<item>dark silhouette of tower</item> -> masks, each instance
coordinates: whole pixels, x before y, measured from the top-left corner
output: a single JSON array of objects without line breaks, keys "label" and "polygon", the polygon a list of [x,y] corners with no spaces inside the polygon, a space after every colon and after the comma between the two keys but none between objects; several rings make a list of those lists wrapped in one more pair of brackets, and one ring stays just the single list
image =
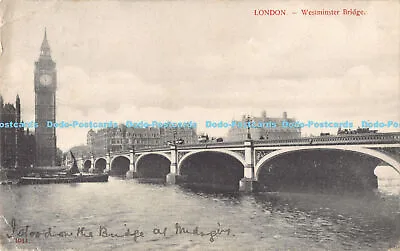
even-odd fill
[{"label": "dark silhouette of tower", "polygon": [[36,151],[36,161],[35,165],[39,167],[44,166],[55,166],[56,162],[56,154],[57,150],[56,145],[56,132],[55,127],[47,128],[47,122],[50,121],[54,123],[56,119],[56,89],[57,85],[56,70],[56,63],[52,60],[50,47],[48,43],[46,29],[45,31],[44,38],[40,50],[40,55],[38,61],[35,62],[34,78],[35,96],[35,119],[38,124],[38,128],[35,129]]}]

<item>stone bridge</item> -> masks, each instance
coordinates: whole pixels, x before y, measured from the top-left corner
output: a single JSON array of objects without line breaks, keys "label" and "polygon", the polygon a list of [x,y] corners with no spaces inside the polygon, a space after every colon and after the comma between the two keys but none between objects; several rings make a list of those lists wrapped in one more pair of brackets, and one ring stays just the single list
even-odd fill
[{"label": "stone bridge", "polygon": [[378,185],[373,172],[376,166],[383,164],[391,166],[396,173],[400,176],[400,132],[384,133],[355,134],[313,137],[283,140],[272,140],[258,141],[248,140],[240,142],[219,143],[188,145],[176,145],[162,148],[142,149],[137,149],[124,152],[114,152],[101,156],[91,156],[78,159],[78,165],[81,170],[93,172],[108,172],[134,178],[158,178],[163,179],[169,184],[184,182],[193,183],[235,185],[240,191],[253,191],[260,187],[276,190],[282,188],[283,184],[306,187],[311,182],[310,189],[315,189],[315,186],[342,186],[354,189],[353,185],[368,188],[373,188]]}]

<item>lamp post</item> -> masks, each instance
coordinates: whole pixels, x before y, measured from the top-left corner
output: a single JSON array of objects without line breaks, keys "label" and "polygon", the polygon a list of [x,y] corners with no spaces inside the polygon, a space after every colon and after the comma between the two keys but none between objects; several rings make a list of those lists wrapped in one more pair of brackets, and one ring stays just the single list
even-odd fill
[{"label": "lamp post", "polygon": [[167,176],[166,179],[166,183],[169,184],[176,184],[176,175],[177,177],[179,173],[178,168],[178,144],[183,144],[183,140],[179,139],[179,140],[176,139],[177,133],[177,128],[173,128],[173,140],[172,142],[168,141],[168,145],[170,146],[171,154],[171,161],[170,172]]},{"label": "lamp post", "polygon": [[131,143],[129,151],[129,169],[127,173],[126,172],[126,176],[127,178],[131,178],[138,177],[135,174],[136,171],[134,165],[134,161],[135,149],[134,144],[131,140]]},{"label": "lamp post", "polygon": [[176,146],[176,139],[177,133],[177,129],[175,126],[173,129],[173,141]]},{"label": "lamp post", "polygon": [[89,172],[93,172],[94,170],[94,156],[93,152],[88,153],[90,154],[90,165]]},{"label": "lamp post", "polygon": [[177,154],[178,156],[177,151],[178,153],[177,148],[177,139],[176,141],[177,133],[177,129],[175,126],[173,129],[173,143],[176,159],[176,166],[177,164],[177,157],[178,159]]},{"label": "lamp post", "polygon": [[247,139],[250,140],[251,140],[250,124],[250,122],[252,122],[250,115],[248,115],[246,119],[247,125]]}]

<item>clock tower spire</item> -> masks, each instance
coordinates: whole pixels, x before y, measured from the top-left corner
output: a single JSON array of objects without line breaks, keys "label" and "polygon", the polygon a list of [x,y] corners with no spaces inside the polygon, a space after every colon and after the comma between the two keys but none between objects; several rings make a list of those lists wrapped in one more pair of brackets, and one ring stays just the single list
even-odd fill
[{"label": "clock tower spire", "polygon": [[47,38],[47,32],[45,28],[44,37],[40,49],[40,55],[38,61],[35,62],[34,78],[35,100],[35,119],[38,124],[38,128],[35,129],[36,153],[36,158],[35,165],[38,167],[51,166],[55,166],[57,148],[56,147],[56,131],[54,127],[47,127],[47,123],[51,122],[55,123],[56,117],[56,89],[57,85],[56,63],[52,60],[50,48]]},{"label": "clock tower spire", "polygon": [[47,36],[47,31],[45,27],[44,37],[41,45],[40,52],[40,57],[44,57],[43,58],[47,57],[51,59],[51,52],[50,47],[48,43]]}]

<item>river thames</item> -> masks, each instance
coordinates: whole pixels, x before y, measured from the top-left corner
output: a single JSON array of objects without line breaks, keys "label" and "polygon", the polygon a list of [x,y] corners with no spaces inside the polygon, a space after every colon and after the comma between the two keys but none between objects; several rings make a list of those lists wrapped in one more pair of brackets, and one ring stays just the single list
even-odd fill
[{"label": "river thames", "polygon": [[0,185],[1,213],[2,217],[0,225],[2,250],[155,250],[387,250],[398,245],[400,233],[400,200],[398,196],[381,197],[377,196],[358,196],[318,195],[295,193],[267,193],[255,195],[233,195],[198,192],[177,186],[167,186],[155,184],[142,184],[135,180],[111,177],[108,183],[91,183],[17,186],[18,185]]}]

